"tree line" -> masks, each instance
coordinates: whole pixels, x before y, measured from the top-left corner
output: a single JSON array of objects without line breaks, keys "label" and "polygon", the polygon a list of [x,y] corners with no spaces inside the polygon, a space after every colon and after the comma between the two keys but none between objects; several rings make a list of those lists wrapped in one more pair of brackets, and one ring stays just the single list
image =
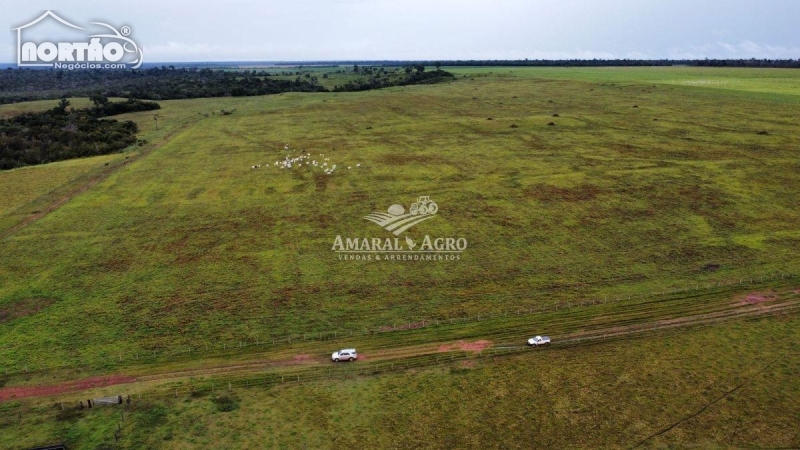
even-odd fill
[{"label": "tree line", "polygon": [[[401,67],[421,65],[426,66],[438,65],[451,67],[456,66],[480,66],[515,67],[520,66],[543,67],[573,67],[654,66],[683,66],[706,67],[741,67],[764,68],[800,68],[800,59],[707,59],[649,59],[645,60],[629,59],[567,59],[561,60],[539,59],[505,60],[409,60],[359,61],[352,60],[342,61],[328,61],[324,63],[350,66],[355,65],[393,67]],[[318,62],[308,61],[304,64],[313,65],[320,64]]]},{"label": "tree line", "polygon": [[425,71],[425,66],[421,64],[409,65],[404,67],[404,73],[401,73],[396,70],[392,71],[388,71],[381,67],[374,67],[370,66],[366,67],[353,66],[353,72],[363,74],[362,78],[351,81],[343,85],[335,86],[333,92],[339,92],[362,91],[397,86],[438,83],[453,80],[455,77],[452,73],[439,69],[439,65],[435,71]]},{"label": "tree line", "polygon": [[75,158],[101,155],[119,152],[136,142],[137,125],[133,122],[102,119],[102,117],[130,112],[153,110],[161,108],[157,103],[134,100],[119,102],[109,102],[107,98],[101,95],[92,96],[94,106],[90,108],[75,110],[66,98],[62,98],[57,106],[48,111],[22,114],[8,119],[0,119],[0,170],[5,170]]},{"label": "tree line", "polygon": [[236,96],[249,96],[290,92],[316,92],[327,90],[309,79],[283,80],[270,78],[271,74],[264,71],[229,71],[205,69],[162,67],[141,70],[75,70],[71,71],[22,69],[8,69],[0,71],[0,104],[65,97],[86,97],[100,92],[107,97],[135,98],[149,100],[160,100]]},{"label": "tree line", "polygon": [[[329,92],[324,86],[320,85],[317,78],[308,73],[302,78],[299,71],[295,80],[275,79],[282,74],[254,70],[234,71],[188,68],[177,68],[167,67],[133,70],[81,70],[67,71],[20,69],[0,70],[0,104],[66,97],[86,97],[100,93],[104,96],[153,100],[251,96],[289,92]],[[424,66],[423,71],[415,70],[403,76],[395,76],[399,71],[383,71],[379,68],[369,67],[358,73],[363,79],[358,82],[338,87],[337,91],[362,90],[391,86],[433,82],[438,78],[452,78],[452,74],[439,70],[432,73],[424,73]]]}]

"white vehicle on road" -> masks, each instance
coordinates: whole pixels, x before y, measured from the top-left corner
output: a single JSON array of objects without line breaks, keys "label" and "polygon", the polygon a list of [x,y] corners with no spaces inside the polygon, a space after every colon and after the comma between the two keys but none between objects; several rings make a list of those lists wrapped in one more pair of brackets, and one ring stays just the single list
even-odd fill
[{"label": "white vehicle on road", "polygon": [[346,361],[353,361],[357,358],[357,354],[356,349],[343,349],[333,353],[331,358],[333,362]]},{"label": "white vehicle on road", "polygon": [[535,346],[537,347],[550,344],[551,340],[549,336],[536,336],[527,340],[527,344],[530,346]]}]

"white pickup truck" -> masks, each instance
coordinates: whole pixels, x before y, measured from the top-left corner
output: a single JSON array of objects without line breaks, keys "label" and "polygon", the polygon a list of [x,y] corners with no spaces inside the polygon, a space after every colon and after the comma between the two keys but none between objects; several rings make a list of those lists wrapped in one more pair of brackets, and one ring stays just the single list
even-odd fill
[{"label": "white pickup truck", "polygon": [[530,346],[535,346],[537,347],[550,344],[551,340],[549,336],[536,336],[527,340],[527,344]]}]

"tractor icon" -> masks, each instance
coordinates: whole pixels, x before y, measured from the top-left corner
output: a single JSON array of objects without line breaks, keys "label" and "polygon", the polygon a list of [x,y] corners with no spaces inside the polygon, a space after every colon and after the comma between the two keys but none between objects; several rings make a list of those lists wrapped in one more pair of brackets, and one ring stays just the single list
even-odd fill
[{"label": "tractor icon", "polygon": [[431,215],[435,214],[438,210],[438,206],[435,202],[431,201],[430,196],[419,196],[416,202],[412,203],[409,209],[409,213],[412,215]]}]

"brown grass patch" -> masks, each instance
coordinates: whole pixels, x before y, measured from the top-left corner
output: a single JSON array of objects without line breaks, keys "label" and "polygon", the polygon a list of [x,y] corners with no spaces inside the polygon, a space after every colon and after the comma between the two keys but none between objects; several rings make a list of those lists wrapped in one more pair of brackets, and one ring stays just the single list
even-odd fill
[{"label": "brown grass patch", "polygon": [[53,304],[57,300],[49,298],[37,298],[27,298],[14,301],[4,306],[0,307],[0,323],[8,322],[25,316],[32,315]]},{"label": "brown grass patch", "polygon": [[445,161],[440,157],[432,155],[396,153],[392,153],[383,156],[379,159],[383,162],[390,165],[428,164],[426,163],[445,163]]},{"label": "brown grass patch", "polygon": [[588,201],[593,200],[602,192],[601,188],[594,185],[585,184],[572,188],[561,188],[556,186],[545,184],[536,184],[525,189],[525,195],[536,200],[547,203],[556,202],[569,202]]}]

